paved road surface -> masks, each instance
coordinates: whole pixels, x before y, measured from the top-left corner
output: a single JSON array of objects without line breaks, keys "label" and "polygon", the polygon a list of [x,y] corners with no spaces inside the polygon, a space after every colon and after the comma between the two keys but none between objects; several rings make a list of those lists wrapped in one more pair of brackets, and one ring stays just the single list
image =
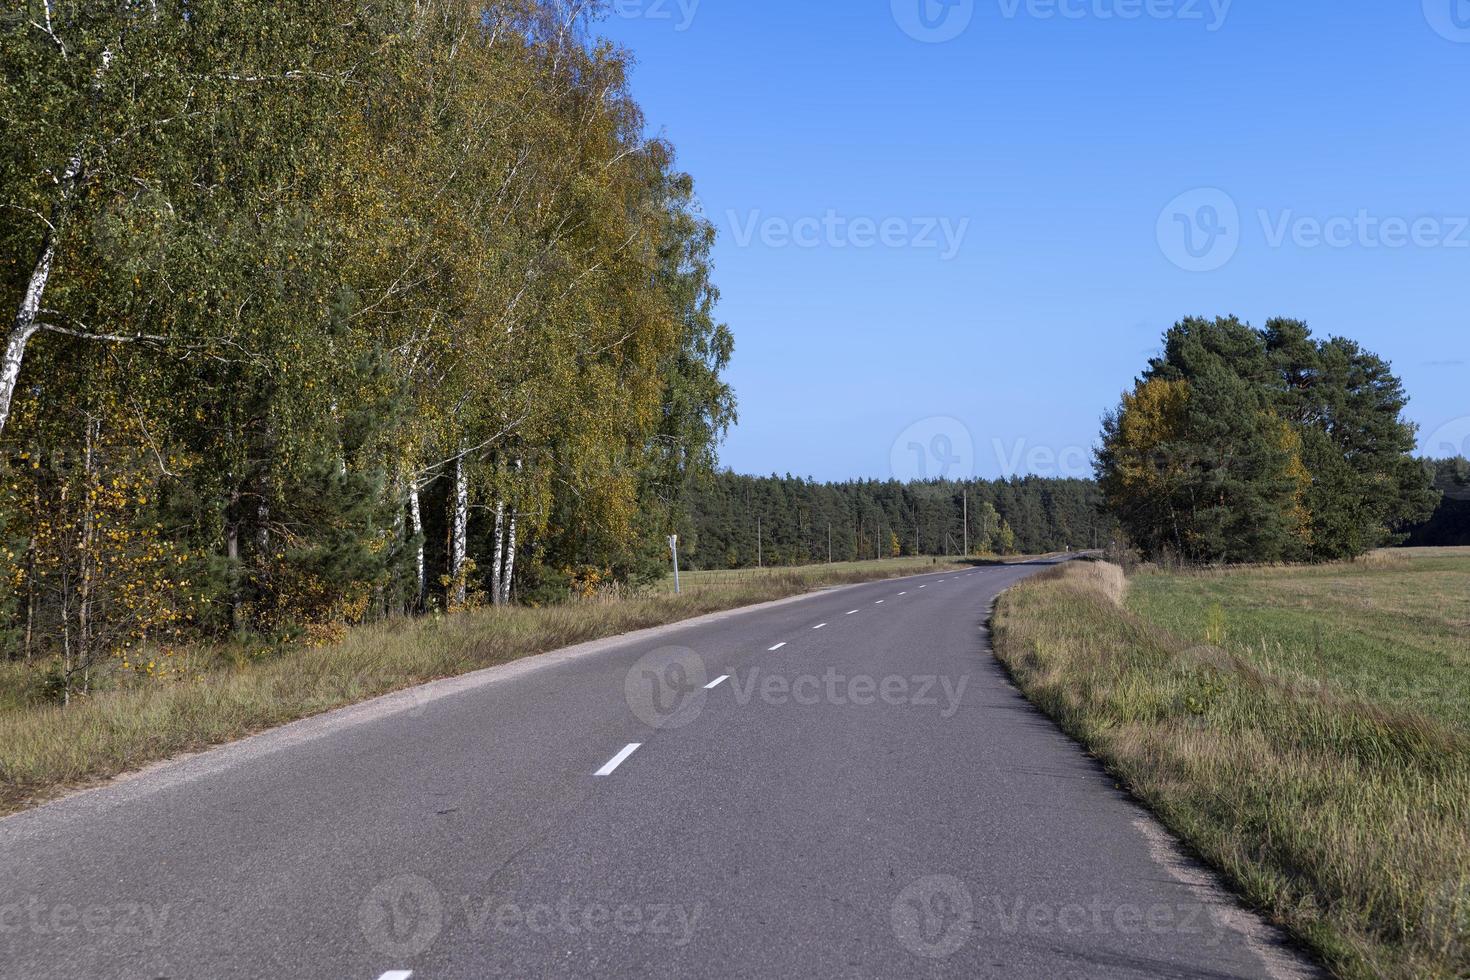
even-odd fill
[{"label": "paved road surface", "polygon": [[1257,919],[1237,909],[1082,753],[1018,695],[989,655],[983,624],[996,593],[1039,568],[1012,565],[857,586],[552,655],[320,717],[0,822],[0,977],[345,978],[352,980],[567,976],[638,977],[1279,977],[1309,972]]}]

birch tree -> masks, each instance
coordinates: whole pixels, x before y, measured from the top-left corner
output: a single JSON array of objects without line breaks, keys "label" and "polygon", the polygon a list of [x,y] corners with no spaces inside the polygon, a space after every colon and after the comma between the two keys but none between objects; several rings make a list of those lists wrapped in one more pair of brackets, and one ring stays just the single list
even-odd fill
[{"label": "birch tree", "polygon": [[[97,567],[35,528],[127,526],[136,541],[163,534],[188,558],[165,594],[199,634],[327,641],[345,624],[431,604],[549,594],[560,575],[628,575],[668,522],[681,480],[707,463],[731,406],[718,378],[731,344],[710,316],[709,235],[666,143],[646,140],[621,53],[590,38],[587,7],[576,3],[413,0],[364,5],[162,0],[59,9],[35,1],[23,21],[0,28],[0,116],[8,138],[0,148],[0,292],[7,334],[0,358],[0,469],[15,477],[2,524],[14,594],[0,597],[0,616],[16,637],[38,622],[86,622],[85,635],[104,638],[123,614],[97,595],[38,588],[25,567],[66,569],[73,582],[97,582]],[[128,487],[150,502],[114,519],[97,512],[77,523],[44,492],[62,467],[86,471],[90,444],[96,477],[127,459]],[[95,404],[90,427],[58,410]]]},{"label": "birch tree", "polygon": [[29,17],[17,17],[0,28],[0,63],[5,66],[6,85],[0,88],[0,115],[7,137],[0,161],[0,206],[9,212],[2,238],[7,259],[6,294],[18,295],[0,359],[0,433],[7,426],[28,347],[37,333],[43,330],[99,339],[103,337],[83,327],[54,322],[59,311],[46,307],[62,262],[68,255],[69,238],[81,203],[107,175],[111,161],[148,141],[130,136],[147,125],[117,93],[125,83],[145,84],[132,58],[118,58],[125,34],[132,48],[147,48],[161,32],[155,18],[129,13],[130,4],[101,5],[86,19],[68,6],[65,19],[51,0],[26,6]]}]

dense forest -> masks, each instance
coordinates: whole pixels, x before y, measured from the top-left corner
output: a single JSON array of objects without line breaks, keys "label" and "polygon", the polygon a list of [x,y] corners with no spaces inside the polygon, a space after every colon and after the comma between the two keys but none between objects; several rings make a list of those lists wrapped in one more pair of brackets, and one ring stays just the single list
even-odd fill
[{"label": "dense forest", "polygon": [[1181,320],[1164,335],[1163,348],[1116,411],[1105,418],[1097,467],[1105,500],[1137,546],[1149,557],[1171,556],[1193,562],[1329,561],[1355,557],[1377,547],[1402,542],[1410,529],[1429,519],[1440,501],[1429,472],[1414,456],[1416,429],[1402,417],[1408,396],[1387,362],[1346,338],[1316,339],[1302,322],[1277,318],[1258,331],[1234,318]]},{"label": "dense forest", "polygon": [[708,254],[714,237],[667,142],[649,138],[627,84],[625,55],[594,39],[586,5],[534,0],[386,0],[380,3],[193,0],[66,4],[35,1],[0,25],[0,296],[10,320],[0,372],[0,638],[9,657],[55,660],[66,692],[84,683],[97,658],[114,657],[130,670],[166,673],[170,647],[200,637],[308,638],[374,617],[566,590],[662,569],[662,547],[688,481],[708,468],[735,406],[722,376],[732,336],[714,319]]},{"label": "dense forest", "polygon": [[914,483],[867,481],[820,483],[789,476],[753,477],[722,472],[689,497],[689,514],[683,522],[683,559],[694,568],[714,568],[787,565],[908,555],[960,555],[968,543],[970,554],[1042,553],[1109,543],[1117,524],[1100,513],[1101,495],[1093,481],[1031,477],[997,481],[937,481]]}]

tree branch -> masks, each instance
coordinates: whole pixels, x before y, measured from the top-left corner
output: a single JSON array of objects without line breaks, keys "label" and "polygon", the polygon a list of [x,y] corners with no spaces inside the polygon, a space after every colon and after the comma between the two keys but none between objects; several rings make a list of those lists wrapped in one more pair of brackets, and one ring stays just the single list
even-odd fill
[{"label": "tree branch", "polygon": [[156,342],[169,342],[171,338],[159,335],[153,335],[140,333],[130,335],[95,333],[88,331],[62,327],[54,324],[37,322],[35,325],[37,329],[81,339],[118,343],[147,341]]}]

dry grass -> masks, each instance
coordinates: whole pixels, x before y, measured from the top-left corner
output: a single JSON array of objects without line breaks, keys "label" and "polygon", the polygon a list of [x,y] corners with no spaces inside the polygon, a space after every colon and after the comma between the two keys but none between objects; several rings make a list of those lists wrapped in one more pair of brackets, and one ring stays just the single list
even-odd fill
[{"label": "dry grass", "polygon": [[200,676],[188,681],[138,683],[101,692],[68,708],[27,704],[20,692],[35,679],[20,665],[0,665],[0,814],[38,803],[67,789],[99,781],[169,757],[227,742],[271,727],[404,688],[587,641],[828,587],[951,567],[924,559],[899,563],[879,562],[807,569],[773,569],[731,581],[695,582],[677,596],[663,591],[614,599],[604,598],[539,609],[516,607],[480,610],[455,616],[396,621],[353,629],[341,643],[319,649],[292,649],[261,659],[230,658],[206,649],[188,653],[205,668]]},{"label": "dry grass", "polygon": [[1122,568],[1105,562],[1083,562],[1065,567],[1065,574],[1052,573],[1052,577],[1064,588],[1096,596],[1116,606],[1122,607],[1128,591],[1129,581]]},{"label": "dry grass", "polygon": [[[1386,557],[1325,569],[1252,569],[1196,575],[1144,574],[1133,581],[1126,602],[1120,602],[1119,572],[1072,565],[1025,583],[1004,595],[995,616],[996,649],[1028,696],[1079,739],[1257,907],[1317,951],[1336,974],[1349,977],[1463,977],[1470,973],[1470,731],[1438,697],[1449,676],[1467,672],[1453,644],[1442,640],[1439,617],[1420,620],[1378,608],[1436,606],[1454,617],[1470,586],[1470,556],[1441,553]],[[1364,696],[1387,689],[1359,677],[1377,649],[1381,674],[1397,673],[1393,699]],[[1359,629],[1381,617],[1392,640],[1364,639]],[[1401,659],[1406,644],[1424,652],[1420,661]],[[1270,630],[1310,620],[1315,628]]]}]

